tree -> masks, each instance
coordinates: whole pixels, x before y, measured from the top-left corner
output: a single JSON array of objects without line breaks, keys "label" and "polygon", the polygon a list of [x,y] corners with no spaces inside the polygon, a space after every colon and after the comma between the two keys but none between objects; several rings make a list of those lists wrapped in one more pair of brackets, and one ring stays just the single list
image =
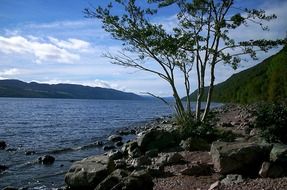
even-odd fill
[{"label": "tree", "polygon": [[[99,7],[95,10],[85,9],[85,15],[92,18],[97,18],[101,20],[103,24],[103,28],[115,38],[124,42],[124,50],[117,55],[107,54],[105,56],[111,59],[114,64],[135,68],[152,73],[167,81],[172,90],[175,101],[175,107],[177,114],[180,118],[191,118],[191,107],[190,100],[187,101],[186,106],[181,101],[176,84],[176,79],[175,74],[180,73],[183,77],[186,95],[189,96],[191,87],[190,86],[190,74],[193,63],[193,54],[184,50],[181,48],[183,40],[176,38],[176,36],[165,31],[162,25],[153,23],[148,19],[158,11],[148,8],[144,9],[137,5],[135,0],[126,1],[124,0],[116,0],[117,7],[122,7],[124,11],[124,14],[112,15],[113,5],[111,2],[106,8]],[[154,62],[161,69],[155,69],[151,66]]]},{"label": "tree", "polygon": [[230,64],[235,70],[241,61],[242,57],[247,55],[256,60],[256,56],[257,52],[262,51],[266,52],[272,48],[282,45],[287,42],[281,39],[269,40],[263,39],[257,40],[251,39],[247,39],[243,41],[238,41],[229,33],[244,25],[247,27],[251,25],[257,25],[261,27],[263,31],[268,31],[268,27],[263,25],[263,21],[269,21],[276,19],[276,15],[266,15],[264,10],[248,9],[237,8],[233,0],[195,0],[191,1],[187,0],[150,0],[153,2],[159,3],[159,7],[169,6],[175,3],[179,8],[180,12],[176,15],[179,21],[179,26],[174,29],[176,36],[186,40],[182,48],[194,55],[197,73],[198,91],[196,109],[196,119],[200,121],[200,114],[201,104],[205,88],[206,66],[210,65],[210,80],[204,113],[202,114],[201,121],[204,121],[210,109],[210,105],[214,86],[215,76],[215,68],[218,63]]},{"label": "tree", "polygon": [[[193,64],[195,64],[197,73],[198,91],[196,110],[196,120],[200,121],[204,121],[209,111],[215,78],[215,68],[218,63],[230,64],[235,69],[241,61],[242,56],[248,55],[253,59],[257,59],[256,55],[258,51],[267,51],[272,48],[285,43],[285,40],[269,40],[263,39],[259,40],[249,39],[242,41],[237,41],[229,33],[234,30],[243,25],[254,24],[259,26],[265,31],[269,29],[261,23],[275,19],[276,15],[266,15],[264,10],[246,9],[236,8],[233,0],[148,0],[148,3],[157,3],[158,7],[157,9],[144,8],[136,4],[136,0],[115,0],[115,2],[123,8],[123,14],[113,14],[113,4],[111,3],[105,8],[99,7],[95,10],[85,9],[85,13],[88,17],[97,18],[101,20],[103,24],[103,28],[115,38],[124,42],[125,50],[118,55],[106,55],[116,64],[136,68],[153,73],[167,81],[171,87],[176,104],[176,110],[178,115],[182,118],[191,118],[191,114],[190,110],[191,106],[189,97],[190,91],[190,75]],[[158,9],[172,5],[177,5],[178,9],[177,18],[177,23],[172,31],[167,31],[159,24],[151,23],[150,18],[157,13]],[[185,89],[187,100],[187,104],[185,108],[179,96],[177,87],[175,83],[175,72],[180,72],[184,79]],[[204,111],[201,116],[200,110],[205,87],[206,69],[208,65],[210,68],[210,82]],[[152,69],[148,64],[150,61],[156,63],[160,66],[161,70]]]}]

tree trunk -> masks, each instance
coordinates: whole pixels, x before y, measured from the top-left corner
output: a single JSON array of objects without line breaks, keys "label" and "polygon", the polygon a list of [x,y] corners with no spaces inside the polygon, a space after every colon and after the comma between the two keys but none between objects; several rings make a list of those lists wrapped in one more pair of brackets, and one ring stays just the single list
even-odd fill
[{"label": "tree trunk", "polygon": [[204,72],[206,70],[203,68],[201,68],[200,77],[198,91],[197,99],[196,110],[196,120],[199,121],[200,119],[201,108],[202,98],[204,94],[205,88],[204,90],[205,80],[204,82],[205,74]]},{"label": "tree trunk", "polygon": [[195,113],[195,117],[196,121],[199,121],[200,115],[200,111],[201,103],[200,98],[201,90],[200,85],[201,87],[200,83],[201,85],[201,79],[199,65],[199,61],[197,57],[197,62],[196,66],[197,72],[197,82],[198,86],[197,91],[198,89],[197,93],[196,108]]},{"label": "tree trunk", "polygon": [[176,105],[175,104],[177,115],[182,118],[184,115],[184,107],[180,98],[177,91],[175,86],[173,82],[170,82],[170,84],[172,88],[173,92],[173,96],[176,102],[175,101]]},{"label": "tree trunk", "polygon": [[204,121],[206,118],[209,112],[210,108],[211,99],[213,91],[215,78],[214,72],[215,66],[215,64],[212,64],[211,67],[211,79],[209,88],[207,98],[207,100],[203,116],[202,117],[201,121]]}]

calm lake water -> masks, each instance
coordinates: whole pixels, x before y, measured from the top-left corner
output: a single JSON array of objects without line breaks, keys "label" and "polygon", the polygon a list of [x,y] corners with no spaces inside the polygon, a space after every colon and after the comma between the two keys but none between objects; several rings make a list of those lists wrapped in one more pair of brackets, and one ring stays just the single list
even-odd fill
[{"label": "calm lake water", "polygon": [[[172,108],[159,101],[144,101],[90,100],[44,99],[29,99],[7,98],[0,98],[0,139],[6,141],[8,148],[12,151],[0,150],[0,163],[9,167],[9,169],[0,175],[0,189],[7,186],[24,187],[31,189],[50,189],[64,185],[64,175],[71,165],[73,161],[82,159],[89,156],[102,153],[102,149],[91,145],[98,140],[103,140],[120,128],[135,126],[147,121],[172,113]],[[39,157],[47,154],[53,155],[56,159],[54,164],[47,166],[36,163]],[[25,155],[26,151],[36,151],[35,155]]]},{"label": "calm lake water", "polygon": [[[159,101],[144,101],[88,100],[44,99],[30,99],[0,98],[0,139],[6,141],[9,149],[17,149],[14,151],[0,151],[0,163],[8,166],[9,170],[0,175],[0,189],[6,186],[11,185],[18,187],[28,187],[36,189],[47,189],[64,185],[64,174],[70,166],[72,160],[79,160],[85,157],[97,154],[102,153],[102,149],[97,147],[89,146],[98,140],[104,139],[117,129],[130,126],[153,119],[154,118],[169,114],[173,111],[171,108]],[[56,159],[53,165],[47,166],[41,165],[37,163],[37,157],[47,154],[53,155]],[[35,151],[36,155],[26,155],[25,151]]]}]

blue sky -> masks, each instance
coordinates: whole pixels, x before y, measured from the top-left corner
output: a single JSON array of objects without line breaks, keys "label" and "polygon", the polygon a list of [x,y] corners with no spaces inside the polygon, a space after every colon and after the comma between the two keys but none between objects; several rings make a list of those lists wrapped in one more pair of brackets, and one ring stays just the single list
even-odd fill
[{"label": "blue sky", "polygon": [[[29,82],[34,81],[48,83],[52,84],[57,83],[71,83],[112,88],[136,93],[145,92],[149,92],[163,96],[170,96],[171,94],[168,84],[157,77],[141,71],[110,64],[108,60],[101,55],[106,52],[114,53],[121,49],[121,43],[112,39],[108,33],[104,32],[98,20],[85,18],[82,12],[84,8],[89,7],[91,4],[95,6],[102,5],[108,1],[104,0],[0,0],[0,79],[14,78]],[[234,32],[235,39],[248,38],[280,38],[285,37],[287,29],[287,0],[277,0],[273,1],[267,0],[238,0],[239,6],[246,7],[263,8],[268,12],[277,14],[278,19],[269,23],[270,28],[270,32],[264,33],[254,27],[242,28]],[[226,79],[234,73],[247,68],[259,62],[250,61],[248,62],[243,62],[237,71],[233,71],[230,67],[219,65],[216,74],[216,82],[220,82]],[[174,15],[175,11],[172,9],[166,9],[153,19],[163,24],[167,27],[174,25]],[[262,60],[279,50],[274,50],[269,53],[261,53],[258,57]],[[194,90],[196,86],[195,78],[191,82]],[[178,80],[178,84],[181,88],[182,83]],[[180,90],[182,96],[184,90]]]}]

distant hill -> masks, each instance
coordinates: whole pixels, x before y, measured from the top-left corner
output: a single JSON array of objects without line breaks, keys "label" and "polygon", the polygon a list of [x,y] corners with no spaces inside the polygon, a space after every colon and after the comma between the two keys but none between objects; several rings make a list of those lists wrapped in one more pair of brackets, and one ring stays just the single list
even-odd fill
[{"label": "distant hill", "polygon": [[[251,103],[261,101],[267,101],[272,102],[284,99],[285,101],[287,97],[287,45],[281,51],[253,67],[233,75],[225,81],[216,85],[215,86],[212,100],[218,102]],[[194,101],[196,98],[197,90],[191,94],[191,97]]]},{"label": "distant hill", "polygon": [[57,84],[53,85],[45,84],[41,84],[34,82],[28,83],[17,80],[0,80],[0,97],[14,97],[37,98],[55,98],[78,99],[96,99],[119,100],[144,100],[144,98],[138,95],[132,93],[128,93],[112,89],[96,87],[92,87],[72,84]]}]

